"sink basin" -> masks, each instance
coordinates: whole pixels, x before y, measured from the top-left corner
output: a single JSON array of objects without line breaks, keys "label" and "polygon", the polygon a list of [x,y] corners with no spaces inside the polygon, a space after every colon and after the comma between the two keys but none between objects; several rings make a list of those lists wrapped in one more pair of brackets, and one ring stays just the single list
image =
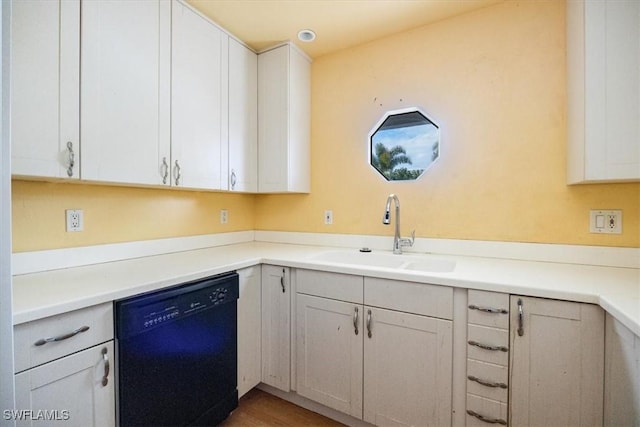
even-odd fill
[{"label": "sink basin", "polygon": [[374,252],[366,253],[360,252],[356,250],[338,250],[321,253],[311,258],[315,260],[334,263],[363,266],[402,269],[411,271],[428,272],[437,272],[442,273],[454,271],[456,264],[455,260],[433,257],[429,255],[396,255],[389,253]]},{"label": "sink basin", "polygon": [[426,260],[406,262],[401,268],[408,270],[428,272],[441,272],[441,273],[454,271],[456,264],[457,263],[453,260],[435,258]]},{"label": "sink basin", "polygon": [[355,250],[342,250],[338,251],[333,251],[322,253],[313,257],[313,258],[319,261],[323,261],[335,263],[388,268],[398,268],[406,262],[401,256],[391,254],[371,252],[366,253]]}]

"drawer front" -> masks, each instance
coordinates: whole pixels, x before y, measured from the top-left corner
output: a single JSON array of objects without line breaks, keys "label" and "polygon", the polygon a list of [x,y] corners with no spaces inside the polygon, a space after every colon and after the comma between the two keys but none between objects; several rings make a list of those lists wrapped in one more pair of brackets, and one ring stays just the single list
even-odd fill
[{"label": "drawer front", "polygon": [[102,304],[14,326],[14,340],[15,372],[19,372],[81,350],[113,339],[113,315],[112,302]]},{"label": "drawer front", "polygon": [[366,305],[440,318],[449,320],[453,320],[453,291],[451,287],[375,278],[365,277],[364,282],[364,300]]},{"label": "drawer front", "polygon": [[[468,325],[467,348],[467,354],[468,358],[500,365],[508,366],[508,357],[509,335],[507,330],[473,325]],[[489,347],[490,349],[482,347]]]},{"label": "drawer front", "polygon": [[361,304],[363,303],[363,276],[350,275],[335,273],[300,269],[296,271],[296,291],[300,293],[323,297]]},{"label": "drawer front", "polygon": [[468,290],[468,323],[493,327],[496,328],[509,329],[509,295],[502,293],[484,291]]},{"label": "drawer front", "polygon": [[467,392],[479,396],[506,403],[508,402],[508,368],[505,366],[496,365],[470,359],[467,359]]},{"label": "drawer front", "polygon": [[[485,427],[492,424],[495,425],[507,425],[507,403],[498,402],[471,394],[467,394],[467,420],[466,427],[479,426]],[[485,421],[481,420],[480,417],[484,418]]]}]

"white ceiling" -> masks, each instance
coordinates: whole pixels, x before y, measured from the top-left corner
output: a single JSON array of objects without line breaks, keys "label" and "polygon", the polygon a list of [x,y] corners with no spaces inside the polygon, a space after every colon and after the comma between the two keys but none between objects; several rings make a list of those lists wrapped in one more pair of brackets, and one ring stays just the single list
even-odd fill
[{"label": "white ceiling", "polygon": [[[254,49],[258,51],[282,41],[292,40],[313,58],[417,27],[446,18],[497,3],[504,0],[187,0],[191,5],[226,29]],[[302,29],[311,29],[317,33],[317,39],[310,43],[304,43],[297,40],[297,32]]]}]

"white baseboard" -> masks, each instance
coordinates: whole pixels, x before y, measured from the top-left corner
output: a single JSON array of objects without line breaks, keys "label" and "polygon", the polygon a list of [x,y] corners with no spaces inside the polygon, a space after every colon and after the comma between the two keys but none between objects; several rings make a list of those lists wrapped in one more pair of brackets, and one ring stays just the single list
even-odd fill
[{"label": "white baseboard", "polygon": [[250,242],[254,241],[254,231],[235,232],[150,240],[91,246],[38,251],[12,254],[12,275],[18,275],[39,272],[122,260],[205,248],[233,244]]},{"label": "white baseboard", "polygon": [[[470,256],[548,262],[630,268],[640,268],[640,248],[631,248],[573,245],[464,240],[446,239],[416,238],[413,247],[403,249],[408,253],[428,253],[459,256]],[[255,231],[255,240],[265,242],[353,248],[366,247],[377,250],[392,250],[393,236],[348,235],[344,234],[310,233],[269,231]]]}]

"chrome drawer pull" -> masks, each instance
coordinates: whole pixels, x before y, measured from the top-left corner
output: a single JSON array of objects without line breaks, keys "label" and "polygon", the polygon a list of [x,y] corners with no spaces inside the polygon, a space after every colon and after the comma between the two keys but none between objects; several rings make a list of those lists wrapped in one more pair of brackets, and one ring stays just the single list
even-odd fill
[{"label": "chrome drawer pull", "polygon": [[507,422],[504,420],[496,418],[492,418],[486,417],[471,410],[467,410],[467,413],[472,416],[486,423],[494,424],[507,425]]},{"label": "chrome drawer pull", "polygon": [[471,304],[467,307],[472,310],[477,310],[483,312],[495,314],[508,314],[508,311],[504,309],[498,309],[494,308],[482,307]]},{"label": "chrome drawer pull", "polygon": [[367,317],[366,322],[367,332],[368,338],[372,338],[371,319],[372,314],[371,310],[367,310]]},{"label": "chrome drawer pull", "polygon": [[101,352],[103,356],[104,366],[105,364],[104,375],[101,383],[103,387],[107,386],[108,382],[108,376],[110,371],[110,367],[109,360],[107,354],[107,348],[103,348]]},{"label": "chrome drawer pull", "polygon": [[35,346],[41,346],[47,343],[51,342],[55,342],[65,340],[74,336],[80,333],[88,331],[90,329],[89,326],[83,326],[69,333],[60,336],[41,339],[34,343]]},{"label": "chrome drawer pull", "polygon": [[492,346],[476,342],[476,341],[471,340],[467,342],[469,343],[467,344],[474,346],[487,350],[492,351],[497,351],[508,352],[508,348],[503,346]]},{"label": "chrome drawer pull", "polygon": [[477,378],[477,377],[470,375],[468,377],[469,381],[470,380],[478,383],[485,386],[495,388],[499,388],[506,389],[508,388],[507,384],[496,382],[491,382]]}]

